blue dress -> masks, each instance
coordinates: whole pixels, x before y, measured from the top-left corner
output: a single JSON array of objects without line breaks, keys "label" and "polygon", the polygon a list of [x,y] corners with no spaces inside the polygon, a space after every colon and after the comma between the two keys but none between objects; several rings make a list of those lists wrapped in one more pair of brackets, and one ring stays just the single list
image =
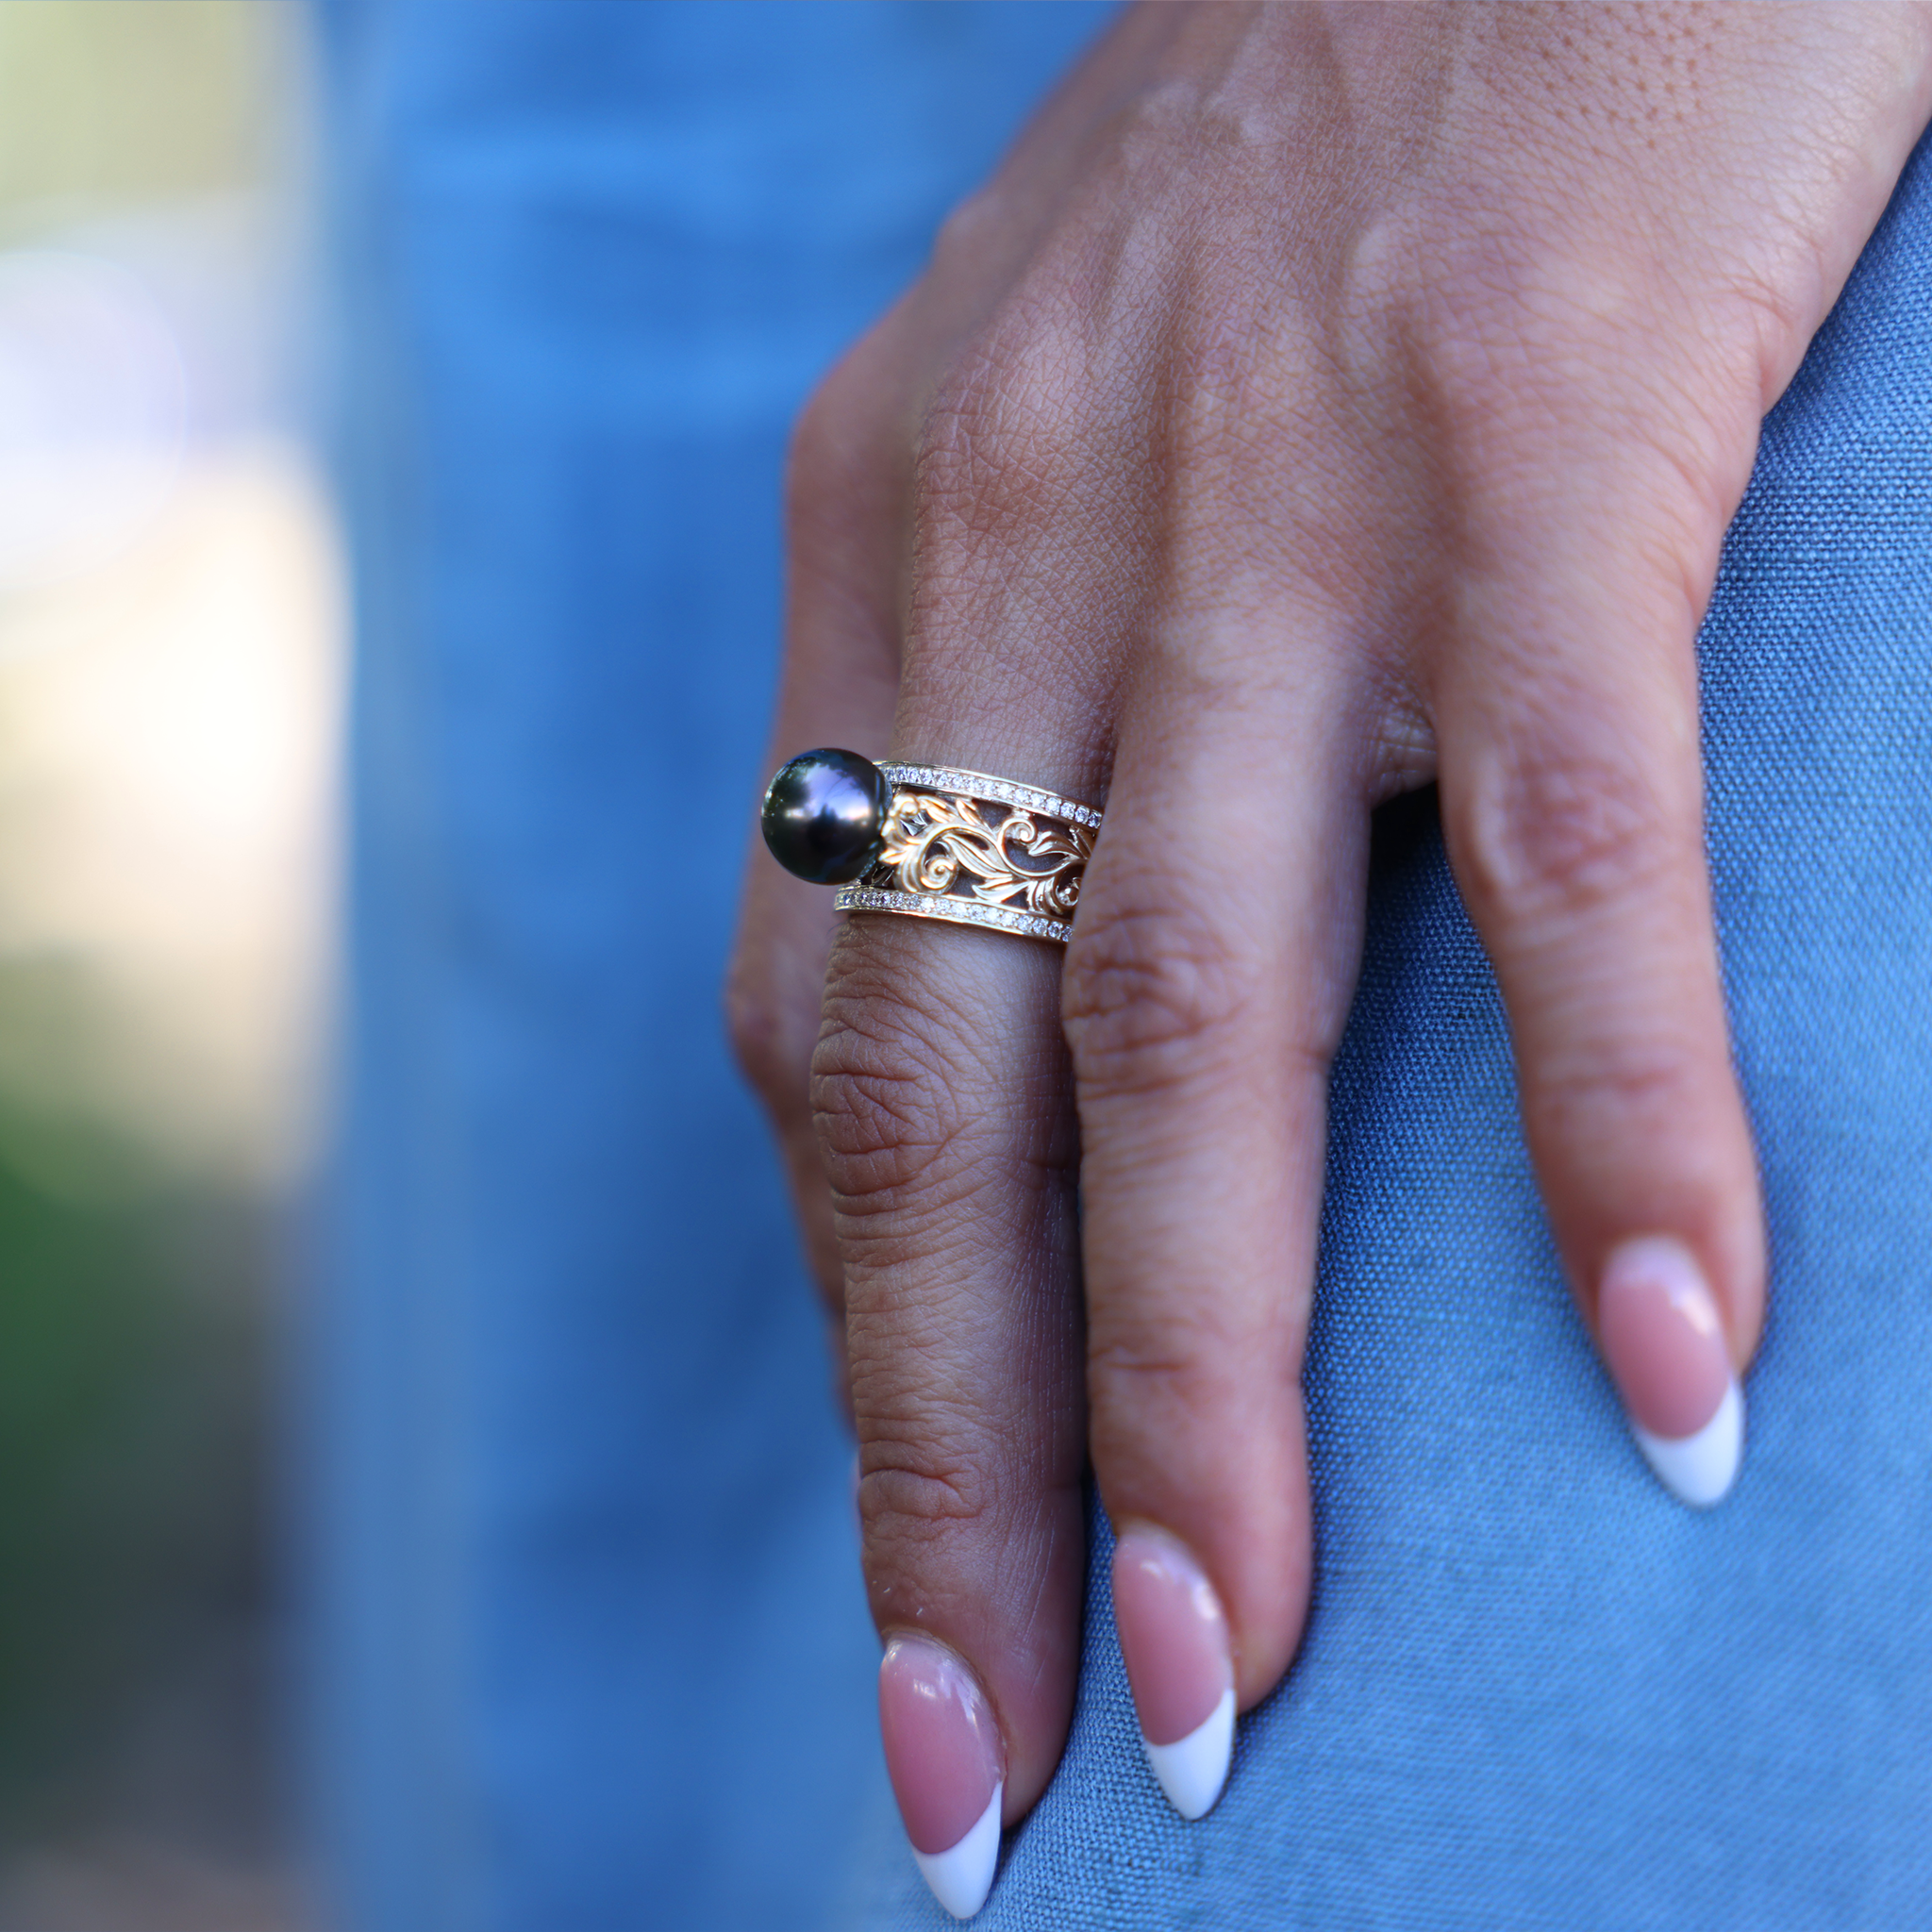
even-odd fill
[{"label": "blue dress", "polygon": [[[874,1735],[874,1643],[858,1587],[843,1444],[774,1160],[714,1018],[774,673],[778,476],[788,422],[822,368],[916,272],[934,226],[1107,13],[1090,5],[638,5],[610,0],[326,0],[321,9],[338,319],[337,458],[356,559],[358,640],[341,1124],[306,1357],[308,1758],[326,1867],[345,1932],[780,1932],[940,1925],[894,1826]],[[1426,797],[1381,815],[1363,983],[1340,1066],[1308,1397],[1320,1562],[1307,1641],[1282,1690],[1243,1724],[1227,1796],[1205,1824],[1180,1824],[1141,1765],[1095,1547],[1084,1685],[1064,1769],[1008,1852],[984,1926],[1557,1932],[1903,1928],[1932,1914],[1932,160],[1923,152],[1767,434],[1702,640],[1712,863],[1735,1039],[1767,1183],[1774,1288],[1740,1488],[1708,1516],[1673,1505],[1641,1466],[1562,1286],[1521,1143],[1499,997],[1450,881]]]}]

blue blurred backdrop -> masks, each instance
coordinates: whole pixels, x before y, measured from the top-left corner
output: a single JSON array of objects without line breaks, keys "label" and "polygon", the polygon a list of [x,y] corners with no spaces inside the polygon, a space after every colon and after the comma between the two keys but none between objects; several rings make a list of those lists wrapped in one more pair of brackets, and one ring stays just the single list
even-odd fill
[{"label": "blue blurred backdrop", "polygon": [[1089,5],[613,5],[610,0],[341,0],[322,9],[341,358],[339,460],[356,564],[349,1064],[331,1259],[317,1324],[323,1455],[316,1598],[320,1773],[342,1907],[358,1930],[809,1927],[823,1922],[878,1782],[871,1685],[877,1661],[850,1532],[849,1454],[828,1399],[822,1334],[760,1123],[727,1062],[718,991],[754,805],[779,635],[779,477],[789,424],[819,373],[916,274],[935,228],[1105,14]]}]

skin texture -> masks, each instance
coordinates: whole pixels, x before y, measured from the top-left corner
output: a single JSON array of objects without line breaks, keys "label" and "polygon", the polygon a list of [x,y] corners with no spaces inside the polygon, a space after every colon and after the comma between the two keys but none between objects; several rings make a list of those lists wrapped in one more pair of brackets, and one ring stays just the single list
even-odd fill
[{"label": "skin texture", "polygon": [[1753,1151],[1728,1058],[1703,853],[1693,638],[1767,411],[1834,299],[1931,108],[1926,11],[1907,6],[1149,6],[1128,12],[1046,107],[993,181],[947,224],[926,275],[829,376],[799,425],[791,474],[789,652],[771,762],[817,743],[973,766],[1108,805],[1070,949],[877,915],[837,924],[828,899],[755,854],[728,1002],[736,1046],[774,1121],[835,1324],[860,1450],[866,1574],[877,1624],[948,1642],[984,1684],[1005,1738],[1008,1823],[1033,1804],[1059,1758],[1074,1687],[1086,1459],[1115,1522],[1153,1524],[1192,1552],[1226,1610],[1242,1707],[1274,1685],[1297,1645],[1311,1566],[1299,1373],[1312,1282],[1327,1074],[1357,972],[1369,811],[1392,793],[1438,780],[1452,863],[1508,1003],[1529,1146],[1584,1320],[1609,1251],[1640,1235],[1681,1241],[1710,1281],[1733,1364],[1746,1364],[1762,1321],[1764,1258]]}]

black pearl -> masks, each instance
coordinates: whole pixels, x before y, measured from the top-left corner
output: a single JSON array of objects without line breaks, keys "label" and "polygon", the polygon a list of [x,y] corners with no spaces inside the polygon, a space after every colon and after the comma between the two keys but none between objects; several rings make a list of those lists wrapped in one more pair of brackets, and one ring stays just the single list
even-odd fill
[{"label": "black pearl", "polygon": [[791,759],[779,770],[765,793],[760,823],[767,846],[779,863],[795,875],[816,884],[841,884],[858,878],[879,852],[892,787],[877,767],[853,752],[827,748],[809,751]]}]

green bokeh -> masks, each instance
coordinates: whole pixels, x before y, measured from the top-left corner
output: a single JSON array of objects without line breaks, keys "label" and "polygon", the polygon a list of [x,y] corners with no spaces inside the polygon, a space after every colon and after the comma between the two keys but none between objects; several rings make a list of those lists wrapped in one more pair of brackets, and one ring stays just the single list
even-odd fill
[{"label": "green bokeh", "polygon": [[254,185],[274,163],[283,93],[275,82],[283,0],[0,0],[0,224],[8,230]]},{"label": "green bokeh", "polygon": [[[0,957],[0,1031],[33,1052],[0,1052],[0,1859],[19,1847],[130,1827],[155,1793],[129,1793],[128,1739],[158,1699],[269,1624],[264,1391],[269,1385],[270,1204],[174,1159],[163,1137],[115,1125],[88,1096],[99,1084],[75,1076],[70,1096],[43,1070],[91,1026],[88,961]],[[0,0],[0,248],[40,241],[82,222],[258,188],[281,162],[292,12],[281,0]],[[225,1732],[202,1756],[227,1754],[252,1778],[262,1763],[261,1713],[204,1697],[187,1725]],[[30,1091],[9,1089],[4,1070],[27,1059],[39,1068]]]},{"label": "green bokeh", "polygon": [[[0,1097],[0,1828],[13,1841],[90,1825],[141,1704],[193,1661],[205,1641],[244,1626],[262,1611],[262,1338],[258,1288],[263,1273],[261,1213],[250,1204],[172,1179],[138,1147],[75,1122],[23,1113]],[[48,1185],[55,1172],[84,1183],[75,1191]]]}]

